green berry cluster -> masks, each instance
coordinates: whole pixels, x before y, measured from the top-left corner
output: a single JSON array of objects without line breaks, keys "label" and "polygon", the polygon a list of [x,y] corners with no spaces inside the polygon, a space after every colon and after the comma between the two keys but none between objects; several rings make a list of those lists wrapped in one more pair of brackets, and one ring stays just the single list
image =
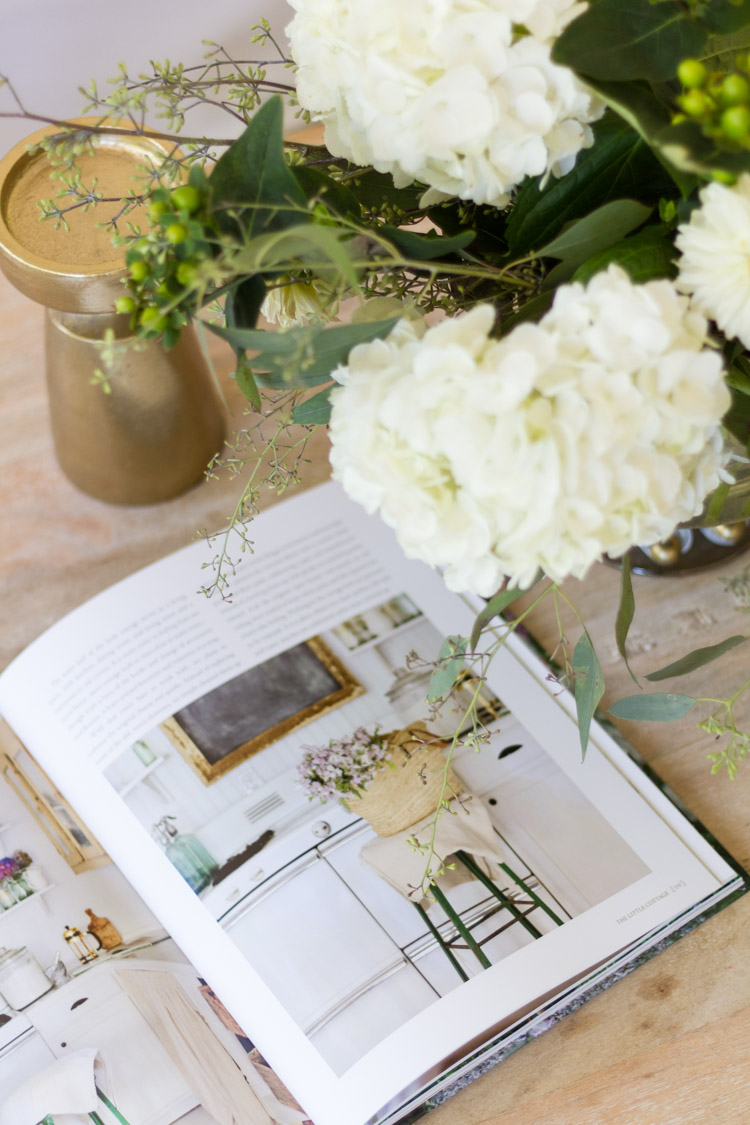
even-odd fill
[{"label": "green berry cluster", "polygon": [[729,73],[709,71],[703,63],[696,59],[685,59],[679,65],[677,75],[684,91],[676,99],[681,111],[673,120],[674,124],[689,119],[697,121],[706,135],[731,146],[750,149],[750,56],[742,55],[734,60],[735,70]]},{"label": "green berry cluster", "polygon": [[173,347],[177,342],[181,328],[188,322],[197,304],[201,265],[212,256],[214,243],[213,223],[208,211],[207,190],[188,182],[172,190],[161,188],[154,191],[147,212],[152,229],[132,245],[126,253],[128,295],[115,300],[116,311],[130,316],[132,330],[148,340],[163,336],[164,347]]}]

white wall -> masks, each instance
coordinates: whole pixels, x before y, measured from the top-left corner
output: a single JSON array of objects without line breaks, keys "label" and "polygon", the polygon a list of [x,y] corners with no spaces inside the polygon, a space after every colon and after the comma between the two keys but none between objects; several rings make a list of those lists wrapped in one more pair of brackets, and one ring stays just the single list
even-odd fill
[{"label": "white wall", "polygon": [[7,913],[0,912],[0,945],[9,948],[27,947],[45,968],[52,963],[58,950],[68,965],[75,966],[75,959],[66,949],[61,934],[68,923],[85,931],[89,921],[83,910],[89,906],[96,914],[109,917],[127,941],[161,929],[158,922],[116,868],[112,864],[76,875],[61,857],[21,801],[6,782],[0,778],[0,824],[11,826],[2,835],[2,855],[10,854],[17,849],[26,851],[42,868],[49,882],[56,886],[42,897],[32,898],[24,905]]},{"label": "white wall", "polygon": [[[283,39],[283,30],[294,14],[285,0],[154,0],[133,0],[128,4],[104,0],[0,0],[0,74],[7,75],[30,111],[54,117],[69,117],[80,114],[83,101],[77,89],[94,77],[101,86],[116,72],[119,61],[126,62],[129,72],[137,74],[147,66],[150,59],[199,64],[207,49],[202,42],[206,38],[221,44],[237,58],[256,58],[258,48],[250,44],[250,28],[264,16]],[[0,155],[37,127],[29,122],[0,118]],[[7,90],[0,89],[0,112],[13,108]],[[198,118],[191,127],[202,134],[212,123]],[[229,117],[224,124],[220,135],[234,135]]]}]

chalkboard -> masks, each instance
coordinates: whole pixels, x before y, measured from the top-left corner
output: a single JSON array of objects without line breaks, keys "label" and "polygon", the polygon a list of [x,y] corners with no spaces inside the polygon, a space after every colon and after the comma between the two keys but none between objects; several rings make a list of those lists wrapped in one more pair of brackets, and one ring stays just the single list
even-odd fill
[{"label": "chalkboard", "polygon": [[212,781],[250,756],[314,718],[360,693],[362,688],[326,645],[317,637],[287,650],[230,680],[176,712],[172,720],[162,725],[164,730],[205,781]]}]

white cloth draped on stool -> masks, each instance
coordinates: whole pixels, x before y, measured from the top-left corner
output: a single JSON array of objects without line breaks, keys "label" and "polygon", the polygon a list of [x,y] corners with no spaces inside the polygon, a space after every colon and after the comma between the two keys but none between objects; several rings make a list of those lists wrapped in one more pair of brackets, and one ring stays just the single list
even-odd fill
[{"label": "white cloth draped on stool", "polygon": [[[447,809],[442,811],[437,822],[434,845],[437,862],[448,864],[457,851],[462,850],[473,858],[482,871],[492,880],[499,875],[497,865],[506,859],[486,809],[477,798],[452,799]],[[422,886],[427,857],[411,847],[407,841],[413,837],[421,844],[429,844],[432,833],[434,813],[397,834],[372,840],[363,846],[359,854],[361,861],[413,903],[420,903],[426,897]],[[448,871],[440,877],[439,887],[444,890],[455,884],[471,880],[474,876],[459,862],[455,871]]]},{"label": "white cloth draped on stool", "polygon": [[37,1125],[47,1115],[54,1116],[55,1125],[80,1125],[91,1111],[96,1111],[100,1105],[96,1090],[95,1074],[98,1051],[94,1048],[84,1048],[59,1059],[45,1067],[22,1085],[0,1106],[0,1125]]}]

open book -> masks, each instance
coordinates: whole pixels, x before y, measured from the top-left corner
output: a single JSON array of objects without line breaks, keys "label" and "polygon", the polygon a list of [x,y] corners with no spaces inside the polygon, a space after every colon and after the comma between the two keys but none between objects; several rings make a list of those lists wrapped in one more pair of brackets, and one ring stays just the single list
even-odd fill
[{"label": "open book", "polygon": [[79,608],[40,637],[0,676],[0,715],[59,790],[289,1090],[315,1125],[359,1125],[400,1120],[489,1057],[499,1057],[662,944],[748,888],[742,871],[596,721],[583,764],[573,702],[540,658],[516,636],[501,649],[477,691],[488,740],[479,753],[464,747],[452,758],[460,792],[439,822],[437,857],[448,862],[436,896],[423,897],[415,871],[433,837],[430,817],[410,831],[379,837],[350,803],[310,801],[297,782],[303,747],[345,737],[358,728],[394,730],[422,722],[444,739],[461,723],[461,698],[434,713],[425,701],[431,668],[444,635],[468,635],[480,605],[447,591],[439,575],[402,555],[389,531],[329,484],[265,511],[253,526],[254,551],[237,570],[229,602],[197,595],[206,546],[197,543],[137,573]]}]

